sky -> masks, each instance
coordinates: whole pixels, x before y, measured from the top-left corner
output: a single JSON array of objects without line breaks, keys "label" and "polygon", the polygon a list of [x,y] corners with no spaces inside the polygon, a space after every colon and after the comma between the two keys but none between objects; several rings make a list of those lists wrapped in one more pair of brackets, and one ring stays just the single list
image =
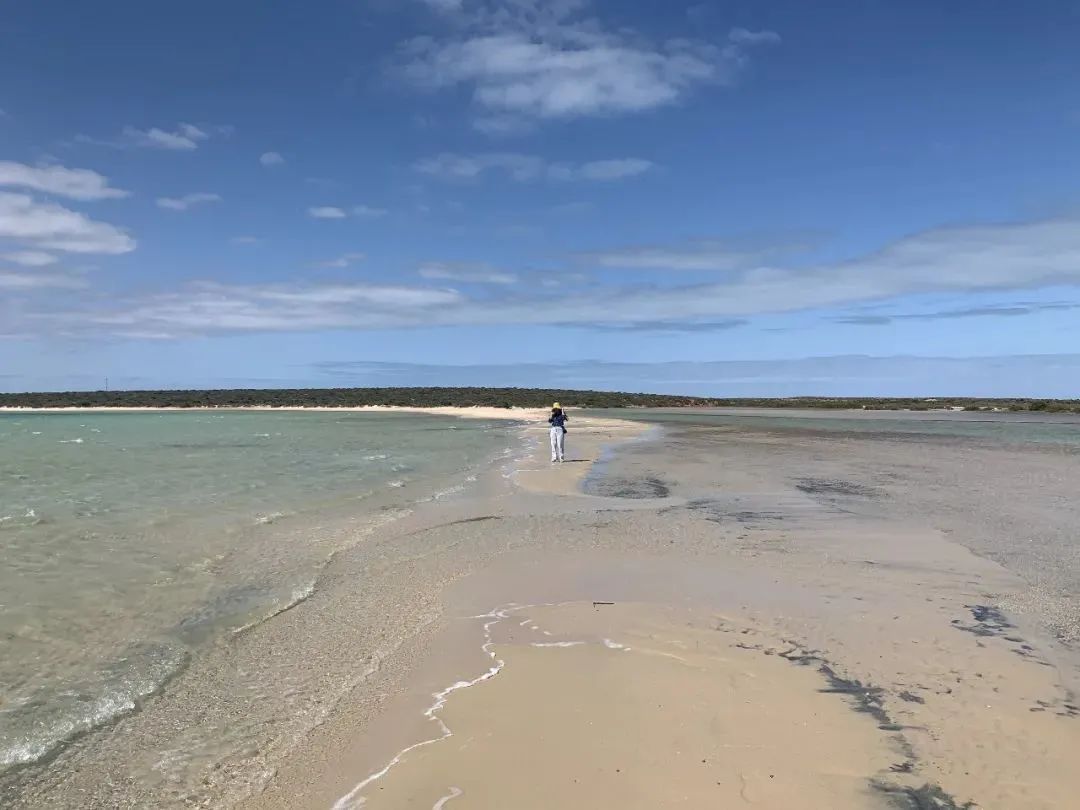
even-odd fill
[{"label": "sky", "polygon": [[706,0],[313,0],[307,3],[42,0],[6,5],[0,20],[0,391],[136,388],[262,387],[463,384],[591,388],[715,395],[1080,396],[1080,1],[943,3],[938,0]]}]

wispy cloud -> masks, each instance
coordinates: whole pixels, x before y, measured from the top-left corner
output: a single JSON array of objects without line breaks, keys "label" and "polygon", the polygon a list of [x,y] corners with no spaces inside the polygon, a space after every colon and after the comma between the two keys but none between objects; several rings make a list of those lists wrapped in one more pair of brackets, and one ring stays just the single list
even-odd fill
[{"label": "wispy cloud", "polygon": [[112,225],[93,220],[82,214],[53,203],[38,202],[28,195],[0,191],[0,239],[7,239],[26,246],[33,250],[96,254],[123,254],[135,249],[135,241],[126,232]]},{"label": "wispy cloud", "polygon": [[156,204],[160,207],[164,209],[176,211],[185,211],[195,206],[222,201],[221,196],[215,193],[199,192],[187,194],[177,198],[171,198],[165,197],[156,199]]},{"label": "wispy cloud", "polygon": [[595,209],[595,204],[589,201],[573,201],[556,205],[552,207],[551,212],[555,214],[572,216],[587,213]]},{"label": "wispy cloud", "polygon": [[73,169],[58,165],[33,166],[10,161],[0,161],[0,187],[27,189],[53,195],[83,201],[90,201],[128,197],[130,192],[110,187],[107,177],[87,169]]},{"label": "wispy cloud", "polygon": [[0,268],[0,290],[18,291],[25,292],[46,289],[64,289],[71,290],[84,288],[88,286],[86,280],[82,277],[69,274],[36,272],[32,273],[18,272],[9,272]]},{"label": "wispy cloud", "polygon": [[743,326],[750,322],[745,319],[728,319],[719,321],[657,321],[599,324],[591,325],[590,328],[601,331],[661,333],[680,334],[707,333],[725,331]]},{"label": "wispy cloud", "polygon": [[459,32],[444,39],[424,35],[403,44],[395,70],[414,86],[432,90],[461,86],[468,87],[479,111],[477,126],[486,131],[505,132],[515,119],[526,121],[641,112],[676,103],[700,85],[732,85],[747,63],[749,49],[780,42],[779,36],[771,31],[754,32],[735,27],[721,45],[676,37],[657,43],[638,33],[610,27],[584,13],[589,4],[583,0],[515,0],[511,3],[477,0],[460,3],[438,3],[445,10],[454,10]]},{"label": "wispy cloud", "polygon": [[364,218],[380,218],[386,216],[388,212],[385,208],[376,207],[365,205],[360,205],[352,207],[352,214],[357,217]]},{"label": "wispy cloud", "polygon": [[961,319],[977,317],[1014,317],[1027,315],[1038,312],[1080,309],[1080,303],[1066,302],[1020,302],[1009,305],[995,305],[958,308],[920,313],[909,313],[882,315],[862,315],[840,316],[832,319],[836,322],[849,325],[869,326],[887,325],[896,321],[932,321]]},{"label": "wispy cloud", "polygon": [[128,332],[134,329],[172,336],[213,332],[246,331],[301,331],[315,329],[362,328],[388,324],[401,319],[426,319],[439,309],[461,303],[463,297],[457,291],[390,285],[356,284],[236,286],[204,283],[182,291],[145,297],[102,311],[88,312],[83,327]]},{"label": "wispy cloud", "polygon": [[0,255],[0,259],[26,267],[45,267],[56,263],[60,260],[54,255],[43,251],[26,250],[28,251],[19,251]]},{"label": "wispy cloud", "polygon": [[317,219],[344,219],[350,217],[365,219],[377,219],[385,216],[389,213],[385,208],[363,205],[357,205],[348,209],[336,206],[320,206],[308,208],[308,215]]},{"label": "wispy cloud", "polygon": [[458,12],[463,11],[464,0],[420,0],[426,5],[435,10],[443,13]]},{"label": "wispy cloud", "polygon": [[193,151],[199,148],[200,144],[208,140],[214,135],[229,136],[234,128],[228,125],[212,126],[198,126],[187,123],[180,123],[173,130],[156,127],[142,129],[129,125],[124,127],[117,138],[97,138],[85,135],[77,135],[74,140],[78,143],[109,147],[114,149],[143,148],[176,151]]},{"label": "wispy cloud", "polygon": [[440,179],[462,181],[473,180],[489,172],[501,173],[519,182],[526,182],[542,180],[568,182],[581,180],[590,181],[614,181],[642,174],[655,167],[651,161],[635,158],[601,160],[577,164],[547,161],[537,156],[514,153],[486,153],[466,155],[451,153],[443,153],[420,161],[413,166],[419,173]]},{"label": "wispy cloud", "polygon": [[285,163],[284,157],[279,153],[275,151],[269,151],[264,153],[260,156],[259,161],[264,167],[270,167],[282,165]]},{"label": "wispy cloud", "polygon": [[518,282],[519,278],[516,274],[505,271],[484,263],[444,262],[428,262],[421,265],[418,270],[418,274],[423,278],[431,280],[441,280],[481,284],[510,285]]},{"label": "wispy cloud", "polygon": [[348,216],[344,209],[332,206],[317,206],[308,208],[308,215],[313,218],[318,219],[325,219],[329,220],[340,219],[344,219]]},{"label": "wispy cloud", "polygon": [[316,266],[326,268],[346,268],[363,261],[367,258],[365,253],[358,252],[346,253],[334,259],[322,262]]},{"label": "wispy cloud", "polygon": [[261,244],[263,240],[258,237],[247,235],[242,235],[240,236],[232,237],[229,242],[234,245],[241,245],[248,246]]},{"label": "wispy cloud", "polygon": [[611,250],[579,253],[575,258],[580,262],[600,267],[631,270],[692,271],[729,271],[767,263],[787,255],[804,251],[810,247],[809,242],[786,240],[768,245],[758,244],[742,244],[734,242],[717,240],[698,240],[679,244],[635,246]]},{"label": "wispy cloud", "polygon": [[[88,328],[107,329],[114,323],[160,331],[212,331],[255,329],[381,328],[511,324],[577,325],[642,329],[651,324],[670,331],[677,323],[693,330],[763,314],[816,310],[883,301],[916,294],[1029,289],[1080,284],[1080,220],[1062,219],[1009,225],[979,225],[930,230],[900,239],[876,252],[847,261],[792,268],[756,264],[723,272],[714,282],[688,284],[614,283],[574,284],[567,282],[541,289],[541,284],[522,285],[497,296],[489,290],[466,291],[430,286],[394,286],[326,284],[225,286],[205,285],[165,295],[119,301],[87,300],[63,317],[65,329],[81,323]],[[444,276],[501,272],[484,266],[445,263],[428,265],[429,281],[452,280]],[[132,246],[125,235],[108,232],[110,249],[119,252]],[[0,237],[7,236],[4,204],[12,205],[0,196]],[[70,250],[81,244],[69,236],[52,240]],[[37,231],[38,249],[49,250],[48,238]],[[28,197],[14,205],[32,205]]]}]

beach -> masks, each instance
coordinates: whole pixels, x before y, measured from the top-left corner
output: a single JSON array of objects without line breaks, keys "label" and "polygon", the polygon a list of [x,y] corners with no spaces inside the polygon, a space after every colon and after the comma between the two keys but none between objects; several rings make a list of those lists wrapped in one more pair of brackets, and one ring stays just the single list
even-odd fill
[{"label": "beach", "polygon": [[[1080,476],[1080,456],[1072,445],[929,432],[816,428],[810,421],[735,424],[570,414],[567,464],[550,465],[542,412],[470,413],[487,421],[502,415],[511,451],[478,463],[471,485],[367,530],[362,542],[342,544],[320,569],[309,594],[268,620],[213,644],[133,712],[5,784],[5,806],[321,808],[743,807],[916,808],[1070,808],[1080,792],[1080,709],[1078,508],[1071,493]],[[240,748],[210,752],[192,743],[258,724]]]}]

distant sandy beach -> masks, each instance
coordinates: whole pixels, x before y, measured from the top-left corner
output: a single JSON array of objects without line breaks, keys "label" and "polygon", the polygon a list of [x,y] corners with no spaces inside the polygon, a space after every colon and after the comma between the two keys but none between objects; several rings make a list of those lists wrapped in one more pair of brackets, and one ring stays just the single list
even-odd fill
[{"label": "distant sandy beach", "polygon": [[[471,495],[420,509],[331,561],[311,598],[234,642],[227,661],[237,672],[256,672],[270,656],[295,656],[315,671],[355,676],[355,685],[307,736],[282,749],[258,753],[267,763],[238,807],[376,809],[675,807],[1067,810],[1080,794],[1080,660],[1072,646],[1080,636],[1076,502],[1069,492],[1080,477],[1080,456],[1059,448],[1002,447],[961,439],[669,424],[664,427],[571,413],[567,464],[549,464],[543,411],[469,410],[468,415],[519,420],[523,452],[509,468],[490,470]],[[212,805],[243,773],[216,766],[201,793],[124,797],[122,752],[131,740],[116,736],[114,768],[65,774],[48,791],[14,806],[135,807],[152,798],[161,806]]]}]

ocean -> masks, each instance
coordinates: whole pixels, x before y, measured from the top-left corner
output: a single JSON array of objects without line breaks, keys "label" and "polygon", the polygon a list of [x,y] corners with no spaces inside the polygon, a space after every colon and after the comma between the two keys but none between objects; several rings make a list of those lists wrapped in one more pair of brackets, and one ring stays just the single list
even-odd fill
[{"label": "ocean", "polygon": [[515,437],[508,423],[395,413],[189,411],[122,413],[0,413],[0,781],[51,761],[75,740],[92,746],[95,732],[136,711],[214,646],[310,597],[327,560],[429,500],[459,496],[494,459],[509,452]]}]

